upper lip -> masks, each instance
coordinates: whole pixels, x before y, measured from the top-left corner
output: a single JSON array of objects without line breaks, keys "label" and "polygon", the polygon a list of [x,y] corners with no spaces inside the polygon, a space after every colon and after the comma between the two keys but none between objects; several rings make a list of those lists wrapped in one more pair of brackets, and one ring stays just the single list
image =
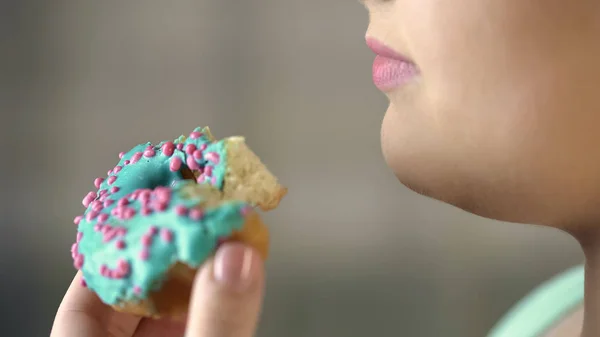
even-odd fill
[{"label": "upper lip", "polygon": [[377,55],[387,58],[413,63],[409,58],[402,54],[389,47],[382,42],[375,38],[367,37],[366,42],[367,46]]}]

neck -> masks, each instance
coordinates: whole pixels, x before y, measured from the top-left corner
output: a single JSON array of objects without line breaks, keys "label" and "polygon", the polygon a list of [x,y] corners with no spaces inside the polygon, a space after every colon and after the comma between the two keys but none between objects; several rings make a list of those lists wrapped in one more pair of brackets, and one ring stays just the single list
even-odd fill
[{"label": "neck", "polygon": [[600,233],[587,233],[574,236],[580,243],[586,258],[585,269],[585,289],[584,312],[584,320],[582,333],[582,337],[600,336],[600,308]]}]

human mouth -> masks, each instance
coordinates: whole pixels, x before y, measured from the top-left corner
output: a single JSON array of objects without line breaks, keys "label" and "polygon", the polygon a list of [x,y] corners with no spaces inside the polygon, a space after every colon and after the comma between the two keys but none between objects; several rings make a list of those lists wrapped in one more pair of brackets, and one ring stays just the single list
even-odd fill
[{"label": "human mouth", "polygon": [[372,38],[367,38],[366,42],[368,46],[376,55],[373,65],[373,82],[377,88],[385,92],[402,86],[408,83],[412,80],[419,74],[419,70],[414,62],[377,40]]}]

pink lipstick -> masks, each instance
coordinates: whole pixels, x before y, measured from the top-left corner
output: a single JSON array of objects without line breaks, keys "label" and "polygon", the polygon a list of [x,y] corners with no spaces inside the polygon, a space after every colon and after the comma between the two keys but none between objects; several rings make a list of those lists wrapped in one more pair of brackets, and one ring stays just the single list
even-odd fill
[{"label": "pink lipstick", "polygon": [[383,91],[389,91],[406,84],[416,77],[419,73],[419,69],[411,60],[388,47],[378,40],[371,38],[367,38],[366,41],[368,46],[376,55],[373,65],[373,81],[376,87]]}]

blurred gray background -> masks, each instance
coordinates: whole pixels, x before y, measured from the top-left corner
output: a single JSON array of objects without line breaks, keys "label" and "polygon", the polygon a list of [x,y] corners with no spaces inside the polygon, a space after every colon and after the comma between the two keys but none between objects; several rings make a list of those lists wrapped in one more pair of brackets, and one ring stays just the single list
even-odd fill
[{"label": "blurred gray background", "polygon": [[55,310],[74,273],[69,251],[76,230],[71,219],[82,212],[81,200],[96,178],[117,162],[116,154],[146,140],[158,141],[189,132],[195,125],[209,125],[217,136],[241,134],[291,191],[280,208],[266,216],[274,234],[266,303],[259,337],[349,336],[483,336],[504,311],[539,282],[583,259],[576,244],[561,232],[485,220],[412,193],[397,183],[380,156],[379,127],[387,102],[370,82],[372,56],[363,43],[368,18],[360,3],[346,0],[232,1],[207,0],[191,1],[19,1],[0,3],[0,92],[2,140],[0,241],[2,336],[48,336]]}]

